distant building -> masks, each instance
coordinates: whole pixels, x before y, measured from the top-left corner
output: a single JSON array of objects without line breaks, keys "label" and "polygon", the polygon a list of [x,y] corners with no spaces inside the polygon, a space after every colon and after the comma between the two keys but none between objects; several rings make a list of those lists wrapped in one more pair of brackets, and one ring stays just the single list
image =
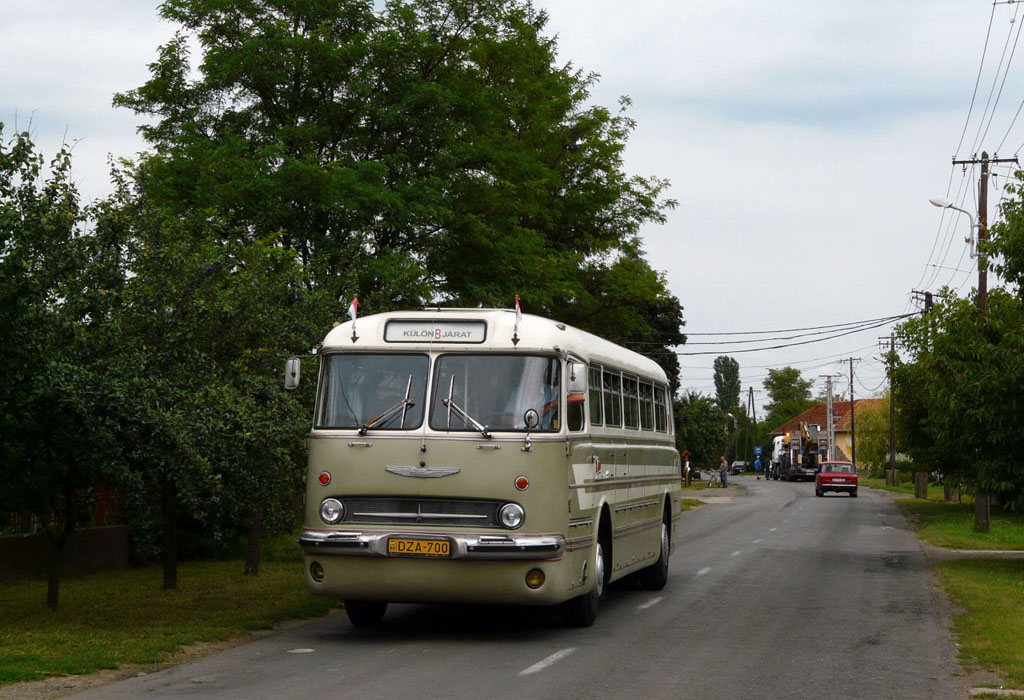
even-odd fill
[{"label": "distant building", "polygon": [[[850,401],[833,400],[833,416],[835,423],[836,459],[843,460],[850,460],[852,452],[851,445],[852,436],[851,431],[850,408]],[[783,424],[771,432],[772,437],[784,434],[788,432],[795,433],[799,431],[799,424],[804,421],[810,425],[819,425],[823,431],[827,431],[827,406],[824,402],[814,406]],[[854,399],[856,413],[863,413],[871,408],[884,403],[885,399]]]}]

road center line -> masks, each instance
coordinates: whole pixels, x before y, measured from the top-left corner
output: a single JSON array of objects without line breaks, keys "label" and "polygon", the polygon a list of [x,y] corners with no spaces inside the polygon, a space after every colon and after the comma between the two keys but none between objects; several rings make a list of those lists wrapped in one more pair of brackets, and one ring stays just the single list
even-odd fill
[{"label": "road center line", "polygon": [[657,597],[637,606],[637,610],[640,611],[648,609],[661,602],[665,598],[661,597]]},{"label": "road center line", "polygon": [[778,528],[776,527],[774,527],[770,529],[770,532],[773,532],[777,531]]},{"label": "road center line", "polygon": [[572,654],[577,649],[570,647],[558,651],[537,663],[519,672],[519,676],[531,675],[539,672],[551,666]]},{"label": "road center line", "polygon": [[758,544],[762,542],[763,542],[763,540],[759,538],[760,539],[756,539],[752,542],[755,544]]},{"label": "road center line", "polygon": [[711,571],[711,567],[705,567],[701,569],[696,573],[697,576],[701,576],[705,575]]},{"label": "road center line", "polygon": [[738,550],[731,553],[731,556],[738,556],[740,553],[741,555],[741,550]]}]

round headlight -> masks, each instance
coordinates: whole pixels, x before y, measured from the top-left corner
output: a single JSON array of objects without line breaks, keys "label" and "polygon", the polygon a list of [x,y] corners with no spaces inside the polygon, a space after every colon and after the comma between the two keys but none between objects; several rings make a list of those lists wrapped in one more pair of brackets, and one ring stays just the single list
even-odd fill
[{"label": "round headlight", "polygon": [[513,503],[507,503],[500,508],[498,515],[499,519],[503,526],[509,529],[515,529],[521,526],[525,518],[525,511],[520,505]]},{"label": "round headlight", "polygon": [[345,509],[343,504],[338,499],[332,498],[327,498],[322,501],[320,505],[320,517],[325,523],[332,524],[339,522],[344,516]]}]

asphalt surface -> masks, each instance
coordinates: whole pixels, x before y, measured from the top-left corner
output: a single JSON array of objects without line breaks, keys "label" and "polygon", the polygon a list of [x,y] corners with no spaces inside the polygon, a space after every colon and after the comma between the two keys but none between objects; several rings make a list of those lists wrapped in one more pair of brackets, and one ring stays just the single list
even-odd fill
[{"label": "asphalt surface", "polygon": [[266,698],[836,698],[964,698],[969,693],[949,630],[949,606],[938,591],[923,552],[889,497],[862,488],[858,499],[834,494],[816,499],[811,483],[793,484],[732,477],[730,489],[714,490],[714,503],[684,514],[667,587],[659,593],[613,587],[593,628],[568,629],[550,609],[392,605],[379,629],[357,630],[338,614],[175,668],[107,685],[73,696],[78,699],[165,698],[257,699]]}]

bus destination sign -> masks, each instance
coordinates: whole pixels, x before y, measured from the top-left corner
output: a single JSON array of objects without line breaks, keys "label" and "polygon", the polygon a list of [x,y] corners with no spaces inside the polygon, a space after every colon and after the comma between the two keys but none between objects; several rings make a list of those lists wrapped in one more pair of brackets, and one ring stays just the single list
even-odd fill
[{"label": "bus destination sign", "polygon": [[482,321],[450,322],[418,321],[411,321],[393,320],[386,323],[384,337],[385,342],[400,343],[467,343],[476,344],[483,343],[486,338],[486,323]]}]

